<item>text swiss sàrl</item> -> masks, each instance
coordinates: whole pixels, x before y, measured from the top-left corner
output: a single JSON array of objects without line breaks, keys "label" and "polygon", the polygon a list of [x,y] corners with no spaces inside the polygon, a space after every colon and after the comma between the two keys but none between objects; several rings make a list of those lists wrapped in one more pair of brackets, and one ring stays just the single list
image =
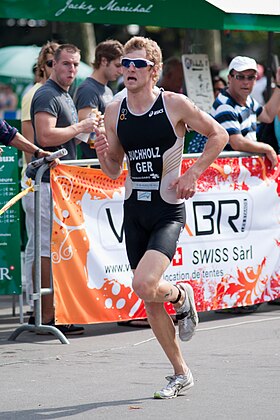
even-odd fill
[{"label": "text swiss s\u00e0rl", "polygon": [[235,261],[242,260],[246,260],[253,259],[253,249],[252,244],[246,248],[242,246],[239,247],[235,246],[231,249],[225,247],[220,249],[221,248],[202,249],[193,251],[192,263],[196,265],[197,264],[214,263],[219,263],[226,262],[230,260],[230,258]]}]

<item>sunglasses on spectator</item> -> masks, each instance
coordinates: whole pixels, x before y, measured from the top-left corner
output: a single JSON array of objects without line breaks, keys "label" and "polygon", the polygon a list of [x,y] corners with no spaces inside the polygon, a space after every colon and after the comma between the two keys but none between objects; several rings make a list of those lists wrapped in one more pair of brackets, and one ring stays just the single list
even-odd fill
[{"label": "sunglasses on spectator", "polygon": [[255,75],[247,75],[249,76],[237,74],[232,74],[231,76],[237,80],[242,81],[246,80],[251,81],[252,81],[256,80],[257,76]]},{"label": "sunglasses on spectator", "polygon": [[50,68],[54,67],[53,66],[53,60],[47,60],[46,62],[46,66]]},{"label": "sunglasses on spectator", "polygon": [[126,68],[129,68],[131,64],[136,68],[138,69],[147,67],[148,66],[154,66],[154,62],[144,58],[122,58],[121,63],[122,66]]}]

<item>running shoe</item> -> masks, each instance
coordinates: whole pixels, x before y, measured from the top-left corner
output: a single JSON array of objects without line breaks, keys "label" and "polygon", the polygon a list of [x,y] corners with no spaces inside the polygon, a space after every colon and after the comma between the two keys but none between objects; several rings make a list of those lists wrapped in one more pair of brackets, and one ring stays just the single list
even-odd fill
[{"label": "running shoe", "polygon": [[186,283],[179,283],[178,285],[185,294],[185,299],[183,304],[180,308],[176,309],[176,318],[178,322],[179,336],[182,341],[189,341],[194,334],[199,321],[195,305],[194,296],[193,290],[190,284]]},{"label": "running shoe", "polygon": [[168,382],[168,384],[163,388],[161,390],[154,393],[154,398],[157,399],[169,399],[177,397],[179,393],[183,390],[186,390],[190,388],[194,385],[193,377],[191,371],[189,370],[187,375],[181,375],[183,374],[177,375],[167,376],[166,378]]}]

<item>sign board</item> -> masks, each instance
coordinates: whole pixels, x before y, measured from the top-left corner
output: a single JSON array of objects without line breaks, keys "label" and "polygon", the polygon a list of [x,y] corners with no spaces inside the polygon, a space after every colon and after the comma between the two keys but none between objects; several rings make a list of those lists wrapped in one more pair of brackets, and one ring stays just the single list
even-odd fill
[{"label": "sign board", "polygon": [[214,96],[210,70],[208,56],[205,54],[182,54],[182,60],[185,82],[188,97],[201,109],[206,112],[209,112],[214,101]]},{"label": "sign board", "polygon": [[[21,278],[20,235],[19,201],[0,216],[0,295],[18,294],[22,294]],[[10,147],[2,147],[3,151],[0,157],[0,209],[19,192],[18,173],[18,168],[17,149]]]}]

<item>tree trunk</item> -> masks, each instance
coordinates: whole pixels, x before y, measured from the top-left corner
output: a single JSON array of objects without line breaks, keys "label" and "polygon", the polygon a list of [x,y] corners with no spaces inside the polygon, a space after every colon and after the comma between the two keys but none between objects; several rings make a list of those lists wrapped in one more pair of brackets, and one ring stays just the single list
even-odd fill
[{"label": "tree trunk", "polygon": [[88,64],[92,63],[94,57],[94,53],[96,45],[94,26],[92,23],[75,23],[75,24],[67,22],[52,22],[52,39],[60,43],[71,43],[77,46],[81,50],[81,54],[82,60]]}]

